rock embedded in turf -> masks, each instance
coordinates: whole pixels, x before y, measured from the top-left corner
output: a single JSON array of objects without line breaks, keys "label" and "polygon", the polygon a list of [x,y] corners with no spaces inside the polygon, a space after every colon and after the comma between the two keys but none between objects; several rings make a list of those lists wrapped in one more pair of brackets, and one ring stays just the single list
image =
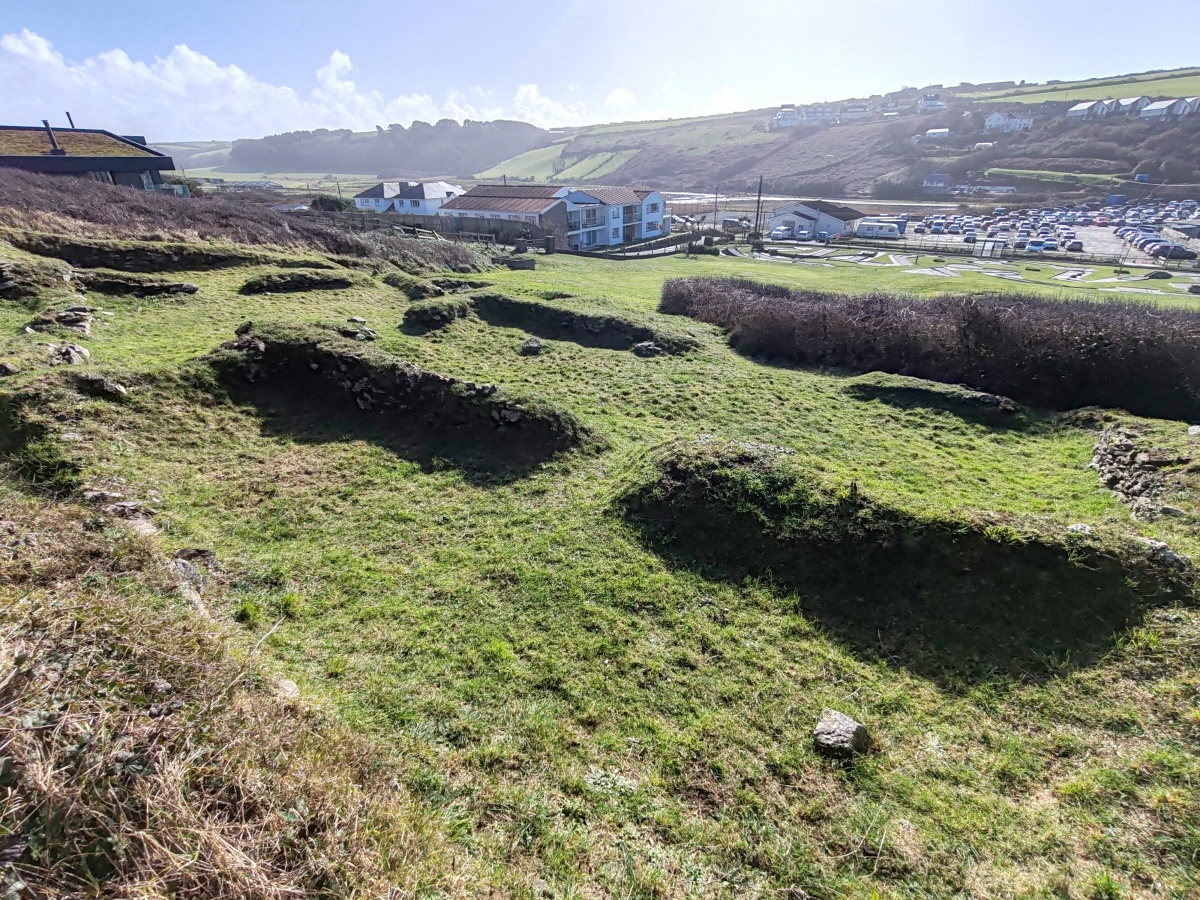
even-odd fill
[{"label": "rock embedded in turf", "polygon": [[112,400],[121,400],[127,398],[127,390],[124,385],[98,374],[92,373],[78,375],[75,381],[76,387],[80,392],[92,396]]},{"label": "rock embedded in turf", "polygon": [[637,356],[643,358],[654,357],[663,354],[664,350],[652,341],[642,341],[633,345],[632,352]]},{"label": "rock embedded in turf", "polygon": [[823,711],[813,733],[814,746],[817,751],[828,756],[843,758],[866,752],[871,742],[866,727],[852,718],[838,711],[827,708]]},{"label": "rock embedded in turf", "polygon": [[533,356],[538,355],[543,351],[545,346],[543,341],[536,337],[530,337],[523,342],[518,349],[521,356]]},{"label": "rock embedded in turf", "polygon": [[0,362],[0,377],[4,377],[16,375],[20,370],[16,365],[8,362]]},{"label": "rock embedded in turf", "polygon": [[1195,437],[1200,436],[1200,425],[1192,425],[1187,428],[1187,433],[1189,437]]},{"label": "rock embedded in turf", "polygon": [[1072,524],[1067,527],[1067,532],[1070,534],[1084,536],[1091,536],[1093,532],[1091,526],[1084,524]]},{"label": "rock embedded in turf", "polygon": [[79,306],[42,313],[29,323],[29,327],[39,331],[44,331],[59,328],[66,329],[85,336],[90,335],[94,309],[84,306]]},{"label": "rock embedded in turf", "polygon": [[50,365],[54,366],[63,365],[78,365],[90,360],[90,351],[78,345],[71,343],[67,343],[60,346],[51,344],[47,346],[50,352]]}]

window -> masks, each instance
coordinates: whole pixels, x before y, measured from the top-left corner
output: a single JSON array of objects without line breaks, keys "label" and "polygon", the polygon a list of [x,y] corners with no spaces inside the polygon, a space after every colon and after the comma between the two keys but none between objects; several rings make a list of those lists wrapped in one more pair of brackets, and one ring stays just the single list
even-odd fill
[{"label": "window", "polygon": [[613,208],[611,218],[616,219],[620,217],[620,210],[617,208]]},{"label": "window", "polygon": [[409,202],[410,206],[416,208],[420,206],[420,201],[418,200],[410,200]]},{"label": "window", "polygon": [[611,234],[612,238],[618,238],[619,236],[620,229],[616,228],[613,228]]},{"label": "window", "polygon": [[652,203],[647,205],[646,210],[649,213],[657,213],[659,210],[659,203]]}]

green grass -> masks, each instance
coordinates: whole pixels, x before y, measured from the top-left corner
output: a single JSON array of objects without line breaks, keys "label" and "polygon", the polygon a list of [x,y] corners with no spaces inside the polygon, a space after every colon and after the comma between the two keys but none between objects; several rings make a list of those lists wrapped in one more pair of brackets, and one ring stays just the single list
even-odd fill
[{"label": "green grass", "polygon": [[[1017,527],[1058,532],[1079,521],[1111,534],[1139,533],[1200,553],[1190,519],[1135,523],[1087,469],[1096,420],[1032,413],[1034,428],[995,429],[936,408],[903,408],[848,398],[844,374],[769,364],[736,354],[716,329],[654,312],[664,278],[688,274],[746,275],[782,284],[848,290],[1000,290],[1005,283],[974,274],[951,280],[839,263],[829,267],[720,258],[670,258],[628,263],[540,256],[535,272],[489,271],[494,286],[531,299],[553,290],[574,296],[544,302],[695,335],[699,351],[651,359],[554,340],[532,358],[515,352],[526,335],[470,317],[422,336],[397,329],[409,302],[400,292],[366,276],[348,290],[244,297],[237,288],[267,266],[186,274],[202,290],[182,302],[109,297],[97,302],[112,313],[84,343],[95,367],[129,383],[130,402],[63,405],[65,445],[91,486],[122,482],[128,497],[158,492],[163,548],[214,548],[228,577],[209,599],[234,639],[252,645],[278,618],[285,620],[259,651],[264,663],[396,749],[407,762],[402,785],[455,849],[500,890],[527,897],[542,877],[563,897],[890,897],[1139,895],[1153,882],[1174,897],[1196,894],[1200,617],[1189,607],[1161,611],[1104,644],[1102,661],[1082,668],[1052,654],[1035,678],[942,683],[854,651],[792,591],[764,577],[737,583],[674,564],[645,544],[613,507],[662,443],[710,435],[793,448],[797,464],[913,515],[966,516],[982,510]],[[360,315],[381,335],[374,348],[463,380],[491,383],[559,405],[609,441],[607,451],[567,454],[518,479],[486,480],[444,462],[423,463],[387,449],[365,425],[303,430],[220,400],[197,362],[245,321],[336,322]],[[827,763],[809,749],[811,726],[825,705],[866,721],[880,748],[851,767]],[[2,386],[10,392],[52,372],[34,365],[46,336],[22,333],[29,311],[0,301],[0,353],[28,366]],[[1154,443],[1187,452],[1184,423],[1146,422]],[[1063,293],[1045,272],[1027,272],[1035,291]],[[1200,512],[1186,479],[1174,503]]]},{"label": "green grass", "polygon": [[1147,73],[1122,77],[1093,79],[1054,85],[1031,85],[1016,89],[959,95],[966,98],[1009,103],[1034,103],[1116,98],[1132,96],[1169,97],[1188,97],[1200,95],[1200,69],[1191,68],[1163,73]]},{"label": "green grass", "polygon": [[485,180],[497,179],[505,175],[515,178],[542,180],[549,180],[553,174],[553,165],[560,157],[566,142],[558,142],[548,146],[531,150],[507,160],[475,176]]},{"label": "green grass", "polygon": [[1002,168],[993,168],[988,170],[989,175],[1016,177],[1056,183],[1080,183],[1107,187],[1117,185],[1121,182],[1112,175],[1061,172],[1045,170],[1033,170]]}]

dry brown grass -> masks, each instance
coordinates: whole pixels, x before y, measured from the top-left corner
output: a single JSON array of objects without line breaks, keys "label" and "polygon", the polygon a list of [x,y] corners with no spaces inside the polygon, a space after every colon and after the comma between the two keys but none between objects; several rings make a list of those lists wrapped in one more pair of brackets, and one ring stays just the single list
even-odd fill
[{"label": "dry brown grass", "polygon": [[186,200],[121,186],[107,185],[82,179],[33,174],[15,169],[0,168],[0,226],[47,233],[106,239],[187,242],[217,241],[288,250],[311,251],[390,263],[415,274],[444,270],[479,271],[491,264],[488,256],[450,242],[419,240],[380,234],[354,234],[277,212],[236,198],[198,198]]},{"label": "dry brown grass", "polygon": [[243,897],[408,896],[435,888],[459,895],[470,881],[433,824],[410,804],[387,754],[310,705],[278,698],[273,680],[253,671],[251,659],[228,650],[221,629],[176,601],[172,576],[149,542],[115,529],[85,509],[24,497],[0,482],[0,832],[0,862],[14,862],[1,875],[29,886],[33,896]]}]

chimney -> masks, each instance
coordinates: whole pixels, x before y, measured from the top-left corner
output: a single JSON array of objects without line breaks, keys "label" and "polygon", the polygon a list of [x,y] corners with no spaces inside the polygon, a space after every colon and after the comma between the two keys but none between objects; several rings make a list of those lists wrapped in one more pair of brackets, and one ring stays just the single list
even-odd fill
[{"label": "chimney", "polygon": [[70,112],[68,110],[66,113],[71,129],[74,130],[76,127],[74,123]]},{"label": "chimney", "polygon": [[54,133],[47,119],[42,121],[44,126],[52,147],[51,152],[51,156],[66,156],[66,151],[59,146]]}]

